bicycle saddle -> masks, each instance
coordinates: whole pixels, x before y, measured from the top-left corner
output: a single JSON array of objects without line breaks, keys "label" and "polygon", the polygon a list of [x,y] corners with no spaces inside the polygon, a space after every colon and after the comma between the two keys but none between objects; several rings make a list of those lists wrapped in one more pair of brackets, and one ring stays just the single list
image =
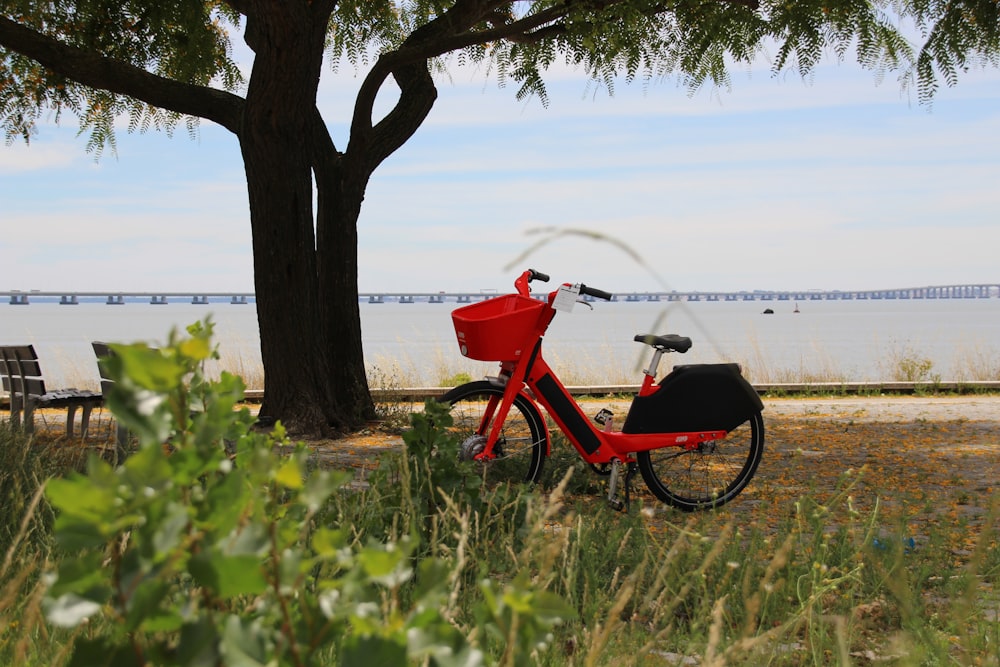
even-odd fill
[{"label": "bicycle saddle", "polygon": [[688,352],[692,345],[692,340],[688,337],[682,336],[675,334],[660,335],[648,334],[639,334],[634,337],[635,341],[650,345],[659,350],[673,350],[682,353]]}]

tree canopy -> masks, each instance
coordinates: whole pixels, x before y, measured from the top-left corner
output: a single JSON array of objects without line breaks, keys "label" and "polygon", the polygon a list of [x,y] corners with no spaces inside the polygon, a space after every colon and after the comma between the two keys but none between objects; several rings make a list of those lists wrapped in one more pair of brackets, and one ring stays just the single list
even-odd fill
[{"label": "tree canopy", "polygon": [[[480,64],[503,84],[514,84],[517,97],[534,96],[546,102],[545,72],[566,63],[613,90],[616,82],[677,79],[692,90],[704,85],[726,85],[733,66],[767,59],[776,73],[790,68],[804,75],[830,52],[883,74],[893,73],[928,103],[942,83],[952,86],[969,67],[996,66],[1000,57],[1000,5],[994,0],[801,0],[317,0],[280,3],[266,0],[167,0],[158,3],[99,0],[0,0],[0,118],[7,142],[31,139],[41,119],[75,116],[92,152],[115,147],[115,123],[126,117],[130,131],[189,129],[205,118],[231,131],[239,141],[246,169],[266,391],[263,412],[309,429],[351,428],[372,415],[365,377],[357,302],[356,226],[369,179],[380,164],[416,133],[433,108],[438,92],[435,76],[455,62]],[[353,109],[317,109],[316,92],[326,67],[355,67],[360,76]],[[337,114],[351,126],[345,145],[337,146],[328,132],[326,115]],[[389,85],[397,92],[386,114],[376,114],[376,97]],[[241,38],[253,53],[249,69],[234,58],[234,40]],[[288,340],[303,342],[291,353]]]},{"label": "tree canopy", "polygon": [[[941,80],[952,86],[969,66],[997,65],[1000,54],[1000,9],[990,0],[955,2],[940,0],[858,2],[854,1],[762,2],[755,0],[711,0],[674,2],[609,0],[408,2],[368,0],[329,0],[316,4],[328,7],[328,32],[323,49],[333,64],[344,60],[371,73],[362,92],[369,94],[385,77],[371,76],[396,61],[428,62],[456,52],[463,60],[491,63],[500,81],[518,83],[517,97],[536,95],[545,101],[544,71],[556,62],[572,63],[611,88],[622,73],[629,79],[680,76],[689,87],[728,82],[730,65],[762,57],[764,46],[775,45],[772,67],[777,71],[792,65],[805,75],[829,49],[842,58],[854,50],[859,63],[870,68],[898,71],[904,83],[916,83],[921,101],[930,101]],[[221,91],[235,91],[247,80],[233,59],[232,33],[244,30],[249,43],[253,21],[268,18],[250,2],[204,2],[177,0],[162,3],[88,1],[0,2],[0,107],[6,139],[29,139],[36,123],[46,112],[72,112],[91,137],[90,150],[114,144],[114,120],[128,116],[129,130],[172,129],[183,119],[190,127],[202,117],[231,128],[232,120],[213,107],[226,107]],[[924,42],[911,44],[898,28],[907,21]],[[216,106],[199,98],[207,91],[216,91]]]}]

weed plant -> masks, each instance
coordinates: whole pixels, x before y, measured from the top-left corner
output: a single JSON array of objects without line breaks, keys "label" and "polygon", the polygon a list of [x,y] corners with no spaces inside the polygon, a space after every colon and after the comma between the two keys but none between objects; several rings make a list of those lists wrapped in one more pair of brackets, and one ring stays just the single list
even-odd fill
[{"label": "weed plant", "polygon": [[111,408],[139,438],[139,449],[116,468],[94,455],[82,470],[75,460],[56,461],[17,432],[0,431],[11,457],[4,483],[7,549],[0,580],[0,664],[37,665],[669,665],[998,664],[998,499],[971,555],[957,561],[940,535],[909,543],[904,527],[883,525],[878,507],[864,515],[854,505],[858,476],[844,475],[838,493],[822,505],[806,496],[789,507],[759,505],[690,516],[674,513],[639,495],[630,514],[612,512],[600,501],[600,478],[562,458],[547,462],[548,478],[538,486],[486,486],[475,463],[459,462],[447,408],[431,401],[412,416],[403,451],[385,458],[363,489],[347,484],[353,476],[316,466],[308,446],[288,442],[280,425],[263,433],[239,405],[243,384],[231,374],[207,381],[200,368],[213,355],[208,324],[158,349],[118,345]]}]

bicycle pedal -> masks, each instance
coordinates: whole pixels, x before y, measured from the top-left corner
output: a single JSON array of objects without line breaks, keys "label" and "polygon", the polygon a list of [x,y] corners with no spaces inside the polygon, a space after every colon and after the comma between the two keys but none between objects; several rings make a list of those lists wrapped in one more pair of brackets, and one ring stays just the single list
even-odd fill
[{"label": "bicycle pedal", "polygon": [[608,503],[611,508],[617,511],[626,511],[628,505],[623,501],[619,499],[609,499]]},{"label": "bicycle pedal", "polygon": [[621,470],[621,461],[614,459],[611,464],[611,469],[608,482],[608,492],[607,499],[610,506],[614,509],[620,511],[625,507],[626,503],[619,498],[619,477]]}]

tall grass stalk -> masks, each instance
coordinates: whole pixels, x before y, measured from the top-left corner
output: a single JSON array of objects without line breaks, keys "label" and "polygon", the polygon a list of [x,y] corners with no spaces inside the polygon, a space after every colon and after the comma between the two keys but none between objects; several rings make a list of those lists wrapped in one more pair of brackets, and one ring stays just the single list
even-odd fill
[{"label": "tall grass stalk", "polygon": [[[987,525],[969,561],[956,565],[950,552],[907,552],[899,530],[881,524],[878,505],[865,517],[856,511],[852,498],[858,479],[849,475],[836,495],[822,504],[803,497],[785,521],[771,528],[764,519],[779,509],[765,506],[682,517],[653,505],[622,516],[587,494],[571,493],[578,470],[566,469],[551,486],[482,488],[478,495],[445,491],[433,453],[431,458],[388,457],[374,483],[366,489],[336,493],[315,518],[319,526],[348,526],[353,546],[378,541],[404,543],[418,533],[424,535],[421,552],[450,562],[439,612],[485,651],[491,664],[511,663],[522,632],[540,632],[529,652],[540,665],[622,665],[692,661],[705,665],[757,664],[790,665],[850,664],[887,660],[903,666],[939,662],[963,665],[996,665],[995,588],[1000,570],[996,552],[1000,497],[993,499]],[[49,628],[42,615],[40,576],[52,554],[38,481],[46,473],[21,465],[33,487],[12,527],[0,575],[0,622],[5,629],[0,658],[6,664],[65,664],[67,631]],[[484,602],[482,582],[515,597],[523,585],[560,597],[575,614],[549,630],[530,629],[531,616],[497,616],[499,636],[477,630],[476,611]],[[413,600],[413,591],[404,585],[380,603],[401,611]],[[437,480],[420,495],[415,490],[419,479]]]},{"label": "tall grass stalk", "polygon": [[[0,505],[9,521],[0,528],[0,664],[65,665],[81,658],[68,647],[125,656],[178,649],[192,636],[176,629],[194,621],[211,636],[259,651],[259,664],[280,664],[290,645],[313,656],[295,663],[331,665],[377,648],[416,664],[436,664],[443,655],[463,655],[469,664],[624,665],[657,663],[819,665],[890,661],[894,664],[997,665],[1000,496],[992,498],[989,518],[970,557],[960,560],[947,548],[948,528],[930,528],[917,548],[906,543],[906,525],[884,525],[878,500],[867,514],[856,510],[859,475],[846,473],[830,499],[804,496],[790,506],[731,504],[720,511],[681,517],[641,494],[628,515],[609,510],[585,466],[556,467],[539,486],[489,485],[477,463],[461,461],[446,409],[432,402],[411,416],[403,450],[384,457],[364,488],[356,489],[316,464],[306,446],[292,447],[280,433],[254,430],[252,416],[235,408],[241,389],[231,376],[214,385],[191,373],[204,412],[193,418],[187,409],[128,412],[145,439],[136,453],[116,469],[93,457],[83,467],[80,449],[28,438],[0,425]],[[166,400],[187,407],[189,390],[174,372],[161,371],[172,383]],[[133,567],[150,597],[133,600],[132,577],[118,577],[122,567]],[[207,356],[208,345],[178,345],[170,358],[184,369],[194,365],[180,352],[191,348]],[[905,492],[889,489],[884,500],[902,502]],[[69,551],[56,547],[55,536],[79,547]],[[140,362],[150,350],[123,350]],[[149,388],[130,396],[148,402]],[[235,463],[225,452],[235,440]]]}]

